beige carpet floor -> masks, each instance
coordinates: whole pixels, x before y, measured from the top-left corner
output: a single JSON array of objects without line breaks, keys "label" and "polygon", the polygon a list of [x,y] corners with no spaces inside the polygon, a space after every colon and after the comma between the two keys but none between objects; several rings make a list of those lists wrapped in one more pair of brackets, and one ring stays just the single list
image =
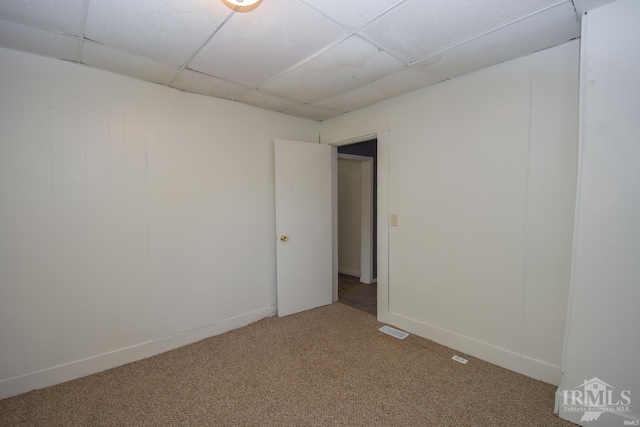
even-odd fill
[{"label": "beige carpet floor", "polygon": [[267,318],[243,328],[147,359],[83,378],[0,401],[0,426],[402,426],[573,426],[553,414],[555,387],[461,354],[469,359],[467,366],[451,361],[455,351],[413,335],[402,341],[377,331],[382,325],[372,315],[341,304],[328,306],[284,318]]}]

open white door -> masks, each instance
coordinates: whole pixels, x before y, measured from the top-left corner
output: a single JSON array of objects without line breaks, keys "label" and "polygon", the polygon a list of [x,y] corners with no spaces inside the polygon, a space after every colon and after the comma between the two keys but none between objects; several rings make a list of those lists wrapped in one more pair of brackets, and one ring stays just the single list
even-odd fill
[{"label": "open white door", "polygon": [[283,140],[275,140],[275,195],[276,217],[277,259],[277,290],[278,316],[285,316],[332,303],[333,263],[332,200],[332,147],[327,145]]}]

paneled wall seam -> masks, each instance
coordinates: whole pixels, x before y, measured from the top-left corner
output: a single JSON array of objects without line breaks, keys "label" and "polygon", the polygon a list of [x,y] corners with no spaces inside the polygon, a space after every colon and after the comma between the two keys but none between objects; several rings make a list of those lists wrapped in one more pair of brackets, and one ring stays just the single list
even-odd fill
[{"label": "paneled wall seam", "polygon": [[525,185],[525,199],[524,220],[523,224],[524,228],[523,265],[522,298],[521,296],[521,322],[520,345],[519,354],[524,355],[525,337],[525,322],[526,318],[525,314],[525,305],[528,281],[527,280],[527,258],[528,238],[529,202],[530,169],[531,157],[532,128],[533,104],[533,58],[529,55],[528,62],[529,83],[528,94],[529,98],[528,125],[527,148],[527,165]]},{"label": "paneled wall seam", "polygon": [[563,342],[563,347],[560,366],[564,381],[565,375],[567,352],[571,330],[571,317],[573,302],[576,261],[578,254],[578,248],[580,216],[580,212],[578,208],[580,204],[582,184],[582,171],[584,151],[583,141],[584,129],[584,117],[585,113],[583,109],[584,95],[584,89],[586,84],[585,67],[584,63],[587,53],[587,45],[583,42],[588,31],[588,25],[589,21],[586,12],[582,18],[581,27],[580,58],[579,76],[578,107],[578,158],[576,174],[576,185],[573,234],[572,245],[572,252],[570,270],[568,300],[566,313],[565,328]]}]

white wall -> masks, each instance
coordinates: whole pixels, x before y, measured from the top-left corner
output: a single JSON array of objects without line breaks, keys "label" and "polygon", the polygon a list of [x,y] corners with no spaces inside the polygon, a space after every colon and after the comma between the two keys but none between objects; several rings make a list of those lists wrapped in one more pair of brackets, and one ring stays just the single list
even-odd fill
[{"label": "white wall", "polygon": [[635,0],[620,0],[590,11],[583,18],[581,68],[580,167],[570,304],[564,360],[564,379],[558,391],[557,403],[562,405],[562,390],[573,390],[595,376],[614,387],[613,398],[618,401],[621,391],[629,390],[631,395],[631,414],[603,413],[596,421],[580,422],[583,412],[573,413],[560,410],[560,416],[582,425],[597,426],[623,425],[623,417],[640,419],[640,370],[638,366],[640,351],[640,311],[637,306],[640,301],[640,122],[637,117],[640,110],[640,58],[638,54],[640,3]]},{"label": "white wall", "polygon": [[275,313],[276,295],[273,166],[273,138],[316,141],[320,124],[219,99],[190,94],[69,63],[0,49],[0,275],[0,398],[63,381],[138,359],[227,330]]},{"label": "white wall", "polygon": [[[272,138],[316,141],[320,124],[212,98],[194,95],[63,62],[0,49],[0,331],[0,398],[144,357],[272,314],[276,299]],[[498,364],[550,382],[558,383],[567,298],[575,179],[578,45],[577,41],[380,103],[321,124],[323,141],[356,138],[379,131],[379,226],[380,258],[390,260],[380,265],[378,287],[389,287],[381,299],[380,319]],[[388,229],[387,212],[398,213],[400,226]]]},{"label": "white wall", "polygon": [[338,268],[340,273],[360,277],[361,271],[360,261],[361,249],[361,163],[357,161],[338,159]]},{"label": "white wall", "polygon": [[577,157],[578,44],[576,41],[414,92],[321,123],[322,142],[328,143],[355,137],[387,122],[391,142],[378,168],[388,175],[388,212],[398,214],[399,226],[380,231],[389,234],[388,306],[379,308],[379,319],[489,361],[557,385],[559,381],[570,267]]}]

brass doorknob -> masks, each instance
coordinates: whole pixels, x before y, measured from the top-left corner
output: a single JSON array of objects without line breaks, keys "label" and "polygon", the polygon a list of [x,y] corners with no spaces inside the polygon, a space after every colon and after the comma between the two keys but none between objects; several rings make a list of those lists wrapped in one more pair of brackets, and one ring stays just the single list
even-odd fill
[{"label": "brass doorknob", "polygon": [[280,238],[281,241],[287,241],[288,239],[286,235],[281,235]]}]

